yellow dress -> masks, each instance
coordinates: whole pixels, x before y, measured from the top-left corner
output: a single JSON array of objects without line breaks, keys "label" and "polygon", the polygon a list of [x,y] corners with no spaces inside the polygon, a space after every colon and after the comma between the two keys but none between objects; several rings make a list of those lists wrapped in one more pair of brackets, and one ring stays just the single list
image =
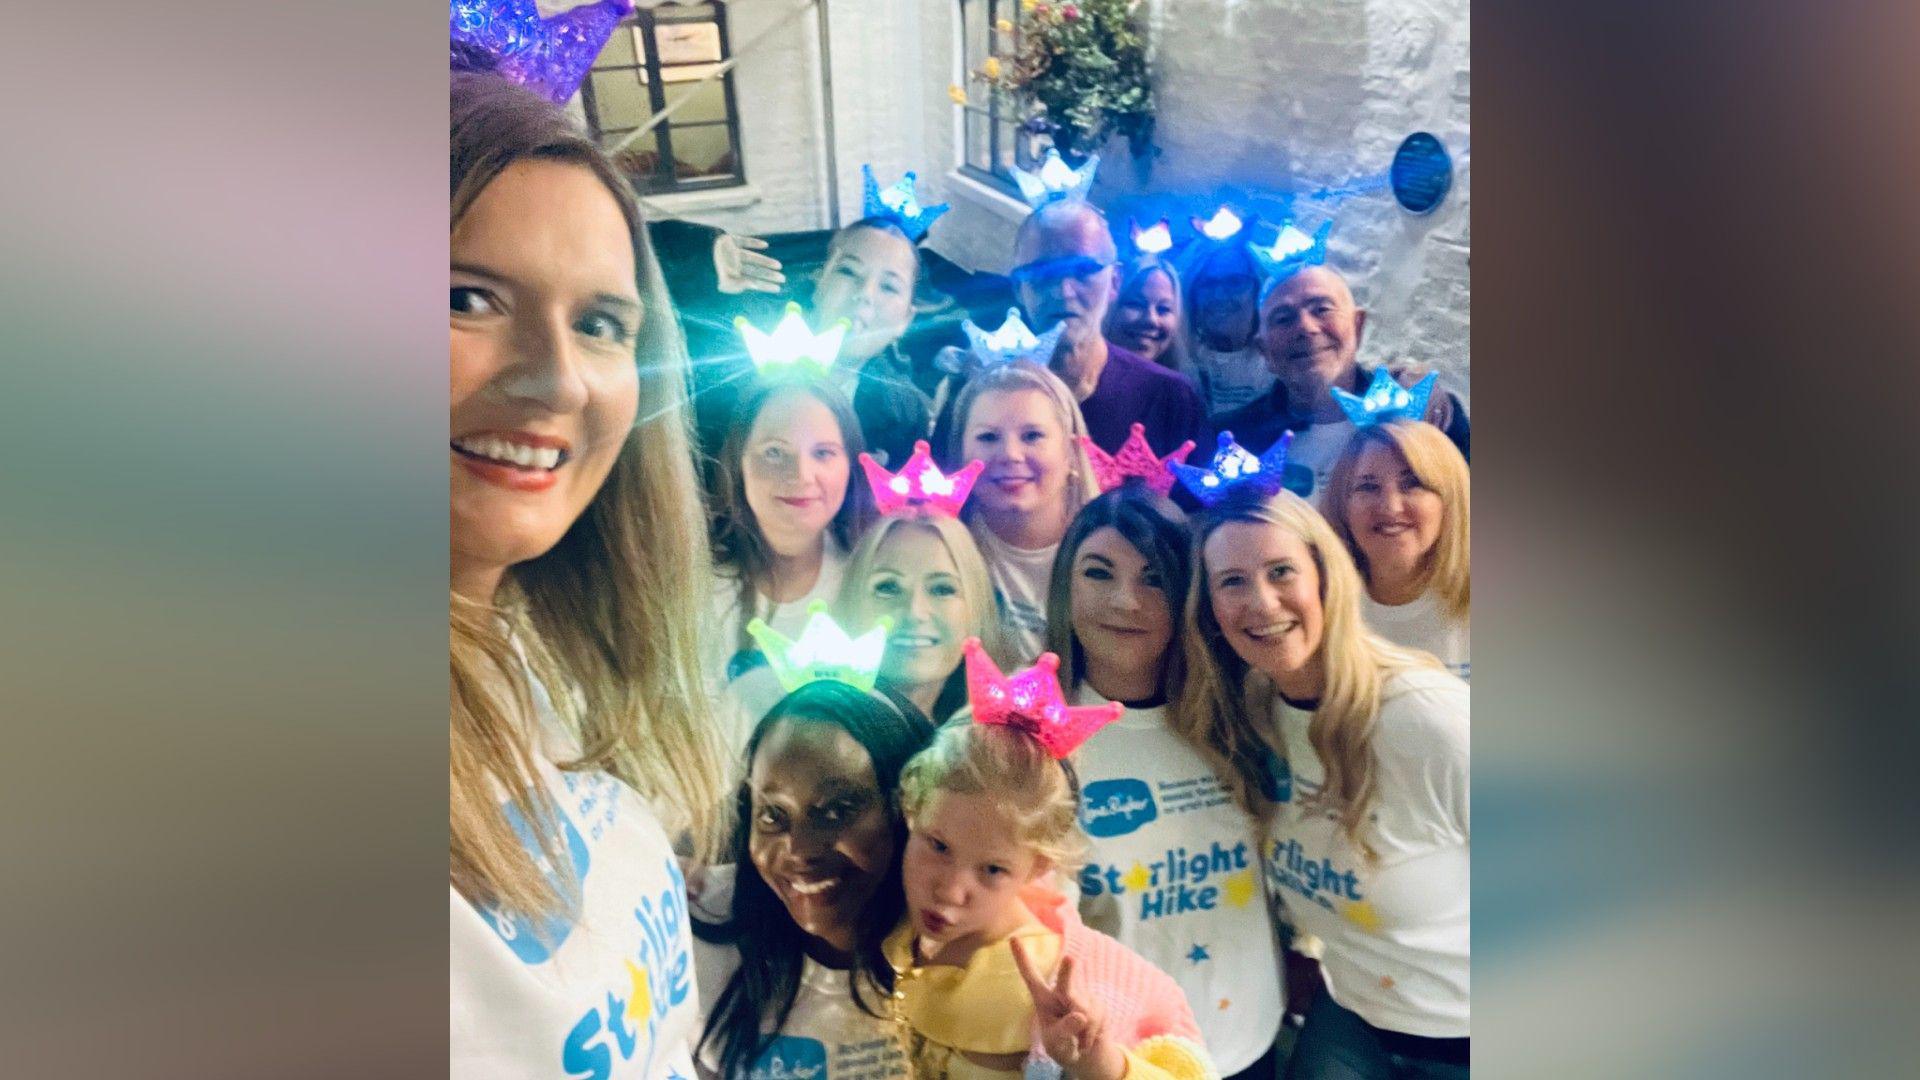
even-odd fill
[{"label": "yellow dress", "polygon": [[[882,949],[895,971],[894,1014],[916,1080],[1004,1080],[1025,1075],[1024,1064],[1005,1070],[984,1066],[966,1057],[962,1051],[984,1055],[1022,1055],[1022,1062],[1034,1045],[1032,1000],[1007,942],[1020,937],[1029,958],[1039,970],[1053,972],[1062,951],[1062,937],[1041,924],[1028,924],[1007,937],[978,949],[964,966],[914,964],[912,924],[904,922],[886,940]],[[1191,1044],[1181,1039],[1150,1038],[1133,1047],[1122,1047],[1127,1063],[1126,1080],[1201,1080],[1217,1076],[1208,1061],[1192,1052]]]}]

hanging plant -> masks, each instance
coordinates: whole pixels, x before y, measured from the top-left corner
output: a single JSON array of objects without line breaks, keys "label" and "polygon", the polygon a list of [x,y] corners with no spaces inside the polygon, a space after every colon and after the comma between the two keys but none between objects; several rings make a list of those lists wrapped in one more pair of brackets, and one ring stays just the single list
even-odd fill
[{"label": "hanging plant", "polygon": [[989,58],[974,76],[1005,95],[1012,106],[1002,114],[1021,120],[1024,132],[1048,135],[1064,157],[1077,164],[1116,135],[1125,136],[1135,157],[1145,154],[1151,145],[1153,99],[1146,60],[1145,42],[1132,20],[1138,0],[1076,0],[1070,4],[1023,0],[1017,47],[1012,40],[1015,27],[1004,19],[997,26],[1010,54]]}]

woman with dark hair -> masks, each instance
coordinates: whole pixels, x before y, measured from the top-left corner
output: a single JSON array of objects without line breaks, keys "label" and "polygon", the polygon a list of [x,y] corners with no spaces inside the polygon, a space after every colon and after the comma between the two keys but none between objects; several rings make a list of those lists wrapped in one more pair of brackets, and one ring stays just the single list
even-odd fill
[{"label": "woman with dark hair", "polygon": [[[801,686],[777,703],[758,724],[747,746],[747,777],[740,787],[731,866],[710,871],[693,909],[698,979],[706,1022],[697,1062],[703,1077],[741,1078],[757,1071],[786,1076],[858,1074],[884,1080],[908,1076],[887,1007],[894,974],[880,951],[882,940],[904,915],[899,858],[906,834],[895,796],[902,765],[928,744],[934,729],[917,708],[896,694],[823,679]],[[826,1067],[819,1075],[798,1071],[810,1063]]]},{"label": "woman with dark hair", "polygon": [[752,725],[781,694],[746,626],[756,616],[787,637],[798,636],[812,601],[830,602],[839,590],[848,553],[872,515],[867,484],[854,478],[852,463],[865,448],[860,426],[844,396],[824,381],[799,376],[757,381],[736,407],[718,458],[713,493],[713,559],[716,569],[711,606],[717,652],[709,658],[709,677],[715,691],[728,690],[739,706],[729,725],[730,746],[742,746]]},{"label": "woman with dark hair", "polygon": [[1220,1073],[1272,1080],[1284,1001],[1274,923],[1260,866],[1256,818],[1233,803],[1212,764],[1168,725],[1168,704],[1184,687],[1185,661],[1174,634],[1190,588],[1190,556],[1186,517],[1173,503],[1134,480],[1093,500],[1072,520],[1062,540],[1049,583],[1047,648],[1061,658],[1060,680],[1071,704],[1087,706],[1119,701],[1127,707],[1121,718],[1093,735],[1079,753],[1077,766],[1082,784],[1081,825],[1089,840],[1088,858],[1079,875],[1082,920],[1116,938],[1174,977],[1187,995]]},{"label": "woman with dark hair", "polygon": [[896,468],[910,456],[914,441],[927,438],[931,422],[929,401],[912,382],[910,363],[898,344],[912,323],[921,268],[917,246],[895,218],[881,216],[859,219],[836,233],[829,243],[827,258],[815,282],[813,305],[817,321],[823,326],[843,318],[851,323],[834,370],[835,383],[850,396],[873,456],[882,464]]},{"label": "woman with dark hair", "polygon": [[689,1070],[697,1020],[683,879],[670,837],[705,855],[717,846],[725,783],[717,737],[701,694],[699,584],[710,574],[685,425],[684,354],[633,192],[593,141],[556,106],[494,74],[454,72],[450,89],[450,1076],[514,1078],[588,1074],[662,1078]]}]

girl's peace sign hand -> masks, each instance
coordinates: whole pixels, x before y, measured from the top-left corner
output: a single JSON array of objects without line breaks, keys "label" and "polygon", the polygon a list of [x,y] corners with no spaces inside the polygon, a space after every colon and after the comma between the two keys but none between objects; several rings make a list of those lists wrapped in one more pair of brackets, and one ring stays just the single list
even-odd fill
[{"label": "girl's peace sign hand", "polygon": [[1038,971],[1026,952],[1021,938],[1008,939],[1017,968],[1032,997],[1044,1049],[1072,1080],[1121,1080],[1127,1070],[1123,1051],[1105,1035],[1105,1015],[1097,1004],[1077,998],[1072,991],[1073,959],[1064,956],[1051,983]]}]

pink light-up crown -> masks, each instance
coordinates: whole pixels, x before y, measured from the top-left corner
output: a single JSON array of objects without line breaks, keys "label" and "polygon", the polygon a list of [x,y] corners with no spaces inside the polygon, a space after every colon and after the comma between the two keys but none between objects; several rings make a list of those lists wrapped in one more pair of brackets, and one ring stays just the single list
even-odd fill
[{"label": "pink light-up crown", "polygon": [[1184,462],[1196,445],[1193,440],[1188,440],[1164,458],[1157,457],[1146,440],[1142,423],[1134,422],[1128,440],[1111,456],[1086,436],[1080,437],[1102,492],[1110,491],[1120,486],[1130,477],[1141,478],[1150,490],[1164,496],[1169,494],[1174,483],[1174,474],[1166,467],[1169,462]]},{"label": "pink light-up crown", "polygon": [[914,451],[897,473],[889,472],[868,454],[861,453],[859,460],[870,485],[877,510],[882,514],[917,511],[932,515],[956,517],[985,466],[983,461],[975,460],[951,475],[943,474],[933,462],[928,441],[920,440],[915,443]]},{"label": "pink light-up crown", "polygon": [[1058,659],[1054,653],[1043,653],[1032,666],[1009,677],[1002,673],[975,637],[963,644],[968,692],[975,723],[1008,726],[1027,732],[1038,740],[1056,760],[1066,758],[1097,731],[1121,717],[1125,707],[1117,702],[1088,707],[1067,706],[1057,677]]}]

